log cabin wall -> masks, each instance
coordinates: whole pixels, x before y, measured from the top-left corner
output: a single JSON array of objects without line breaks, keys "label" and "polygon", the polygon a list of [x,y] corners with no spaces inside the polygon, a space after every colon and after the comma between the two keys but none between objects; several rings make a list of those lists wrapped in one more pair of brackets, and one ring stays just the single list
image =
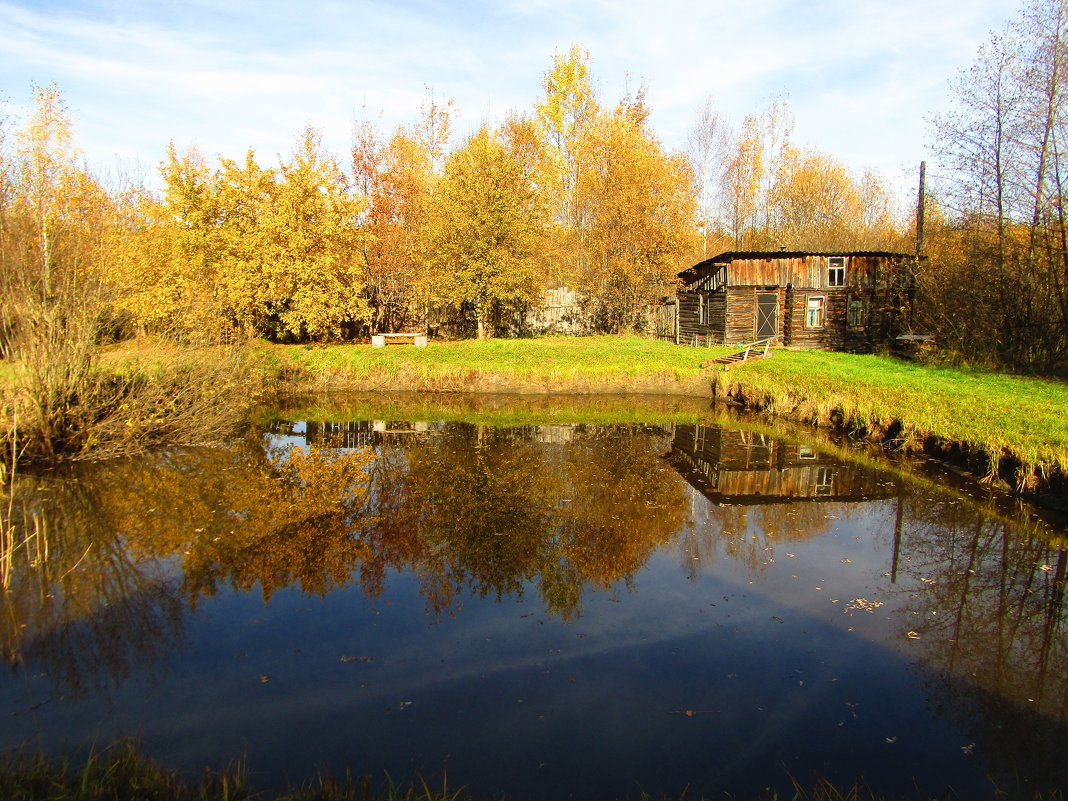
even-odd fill
[{"label": "log cabin wall", "polygon": [[757,331],[758,303],[759,296],[774,293],[777,297],[775,336],[782,342],[785,337],[784,321],[785,317],[787,289],[782,286],[773,286],[737,287],[733,286],[725,290],[726,305],[725,316],[726,321],[724,342],[728,344],[739,344],[753,342],[760,338]]},{"label": "log cabin wall", "polygon": [[[679,344],[692,344],[695,336],[711,336],[715,342],[723,342],[727,301],[725,292],[679,291],[678,296]],[[705,322],[701,323],[701,305],[703,301],[705,305]]]}]

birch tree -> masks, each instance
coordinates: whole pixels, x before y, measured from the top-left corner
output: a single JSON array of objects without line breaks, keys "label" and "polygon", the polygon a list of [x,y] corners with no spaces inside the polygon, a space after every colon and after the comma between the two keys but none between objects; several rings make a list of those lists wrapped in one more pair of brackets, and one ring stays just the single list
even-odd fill
[{"label": "birch tree", "polygon": [[954,82],[955,107],[952,112],[934,119],[936,146],[944,172],[942,185],[952,236],[940,232],[934,239],[945,247],[930,251],[930,264],[923,277],[930,302],[924,308],[927,324],[938,330],[950,346],[975,358],[1050,372],[1068,356],[1068,227],[1064,216],[1065,80],[1068,75],[1068,0],[1031,0],[1003,33],[991,37],[978,52],[975,63]]}]

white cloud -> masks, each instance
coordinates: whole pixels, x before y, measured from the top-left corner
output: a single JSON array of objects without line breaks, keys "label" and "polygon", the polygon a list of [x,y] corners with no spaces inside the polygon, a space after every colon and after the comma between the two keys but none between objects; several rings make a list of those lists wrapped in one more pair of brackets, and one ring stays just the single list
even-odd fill
[{"label": "white cloud", "polygon": [[710,92],[734,121],[760,110],[773,95],[787,94],[798,121],[796,137],[850,163],[893,171],[922,157],[925,134],[923,117],[945,102],[947,79],[968,63],[989,29],[1001,27],[1017,8],[1007,0],[900,0],[896,3],[780,0],[643,0],[629,3],[553,0],[350,2],[327,0],[193,3],[25,0],[0,4],[0,89],[14,104],[27,102],[30,83],[58,82],[75,114],[78,134],[89,157],[106,164],[115,153],[153,165],[161,158],[166,142],[199,143],[205,152],[237,157],[249,146],[266,155],[287,151],[300,128],[308,121],[323,128],[327,145],[345,152],[355,116],[381,117],[384,128],[414,121],[427,84],[439,98],[455,97],[462,128],[533,105],[553,52],[577,42],[590,51],[605,103],[614,101],[629,83],[648,82],[654,125],[667,145],[681,146],[692,117]]}]

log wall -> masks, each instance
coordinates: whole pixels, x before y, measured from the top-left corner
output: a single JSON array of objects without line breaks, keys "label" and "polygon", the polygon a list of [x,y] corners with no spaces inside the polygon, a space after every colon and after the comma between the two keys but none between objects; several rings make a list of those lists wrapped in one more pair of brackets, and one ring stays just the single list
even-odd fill
[{"label": "log wall", "polygon": [[[717,292],[700,293],[696,291],[680,291],[678,295],[679,344],[691,344],[696,336],[711,336],[715,342],[723,342],[727,305],[726,295],[723,291]],[[707,310],[707,321],[704,325],[700,321],[701,294],[704,294]]]}]

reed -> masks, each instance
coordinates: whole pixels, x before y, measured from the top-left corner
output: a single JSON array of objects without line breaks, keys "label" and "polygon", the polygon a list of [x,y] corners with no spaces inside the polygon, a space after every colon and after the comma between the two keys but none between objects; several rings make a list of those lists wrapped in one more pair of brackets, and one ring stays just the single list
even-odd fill
[{"label": "reed", "polygon": [[[444,779],[440,785],[419,779],[404,784],[386,776],[384,782],[375,782],[366,776],[356,776],[349,770],[340,780],[321,774],[298,787],[269,792],[254,790],[245,761],[235,760],[221,770],[205,770],[200,779],[190,779],[145,756],[136,742],[124,739],[101,750],[92,749],[80,764],[66,757],[51,757],[41,753],[18,752],[0,761],[0,796],[7,801],[182,801],[467,801],[490,800],[462,788],[450,788]],[[951,791],[932,795],[918,789],[903,798],[876,793],[863,783],[839,786],[821,779],[808,786],[794,780],[792,790],[783,795],[769,789],[749,801],[937,801],[951,801],[960,797]],[[1019,801],[1065,801],[1061,791],[1025,791],[1019,794],[993,788],[991,798],[1013,798]],[[641,801],[668,800],[675,797],[655,797],[641,791],[637,796]],[[700,801],[700,796],[683,793],[677,800]],[[715,792],[710,798],[746,799]]]}]

